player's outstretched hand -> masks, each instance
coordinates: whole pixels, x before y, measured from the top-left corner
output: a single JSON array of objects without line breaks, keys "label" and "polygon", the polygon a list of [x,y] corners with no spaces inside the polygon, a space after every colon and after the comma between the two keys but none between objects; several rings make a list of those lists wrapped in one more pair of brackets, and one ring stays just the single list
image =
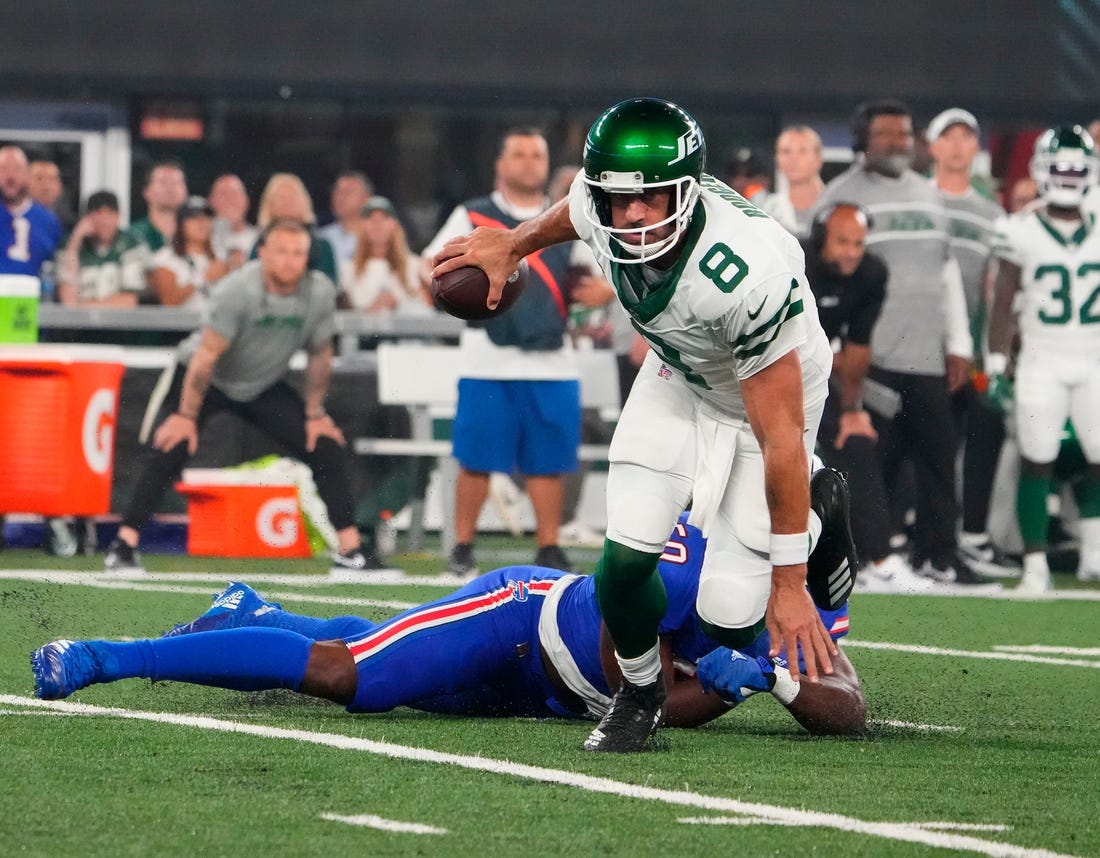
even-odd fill
[{"label": "player's outstretched hand", "polygon": [[434,268],[431,274],[433,279],[458,268],[472,266],[483,269],[491,283],[486,305],[491,309],[495,309],[500,300],[506,280],[517,270],[521,257],[516,254],[511,232],[507,230],[480,227],[468,235],[456,237],[447,242],[433,259]]},{"label": "player's outstretched hand", "polygon": [[766,614],[766,623],[771,642],[769,654],[773,657],[783,655],[787,660],[792,679],[800,681],[799,654],[801,654],[806,676],[811,682],[818,682],[820,673],[829,674],[833,673],[831,657],[837,653],[836,647],[824,625],[805,585],[805,566],[773,567],[772,584]]},{"label": "player's outstretched hand", "polygon": [[345,436],[329,415],[325,414],[319,417],[307,418],[305,423],[306,439],[306,451],[311,452],[315,449],[318,439],[322,437],[330,437],[343,447],[346,443]]},{"label": "player's outstretched hand", "polygon": [[189,454],[193,454],[197,451],[198,443],[198,433],[196,421],[179,413],[173,413],[158,427],[153,437],[153,445],[155,449],[164,452],[169,452],[183,441],[187,442]]}]

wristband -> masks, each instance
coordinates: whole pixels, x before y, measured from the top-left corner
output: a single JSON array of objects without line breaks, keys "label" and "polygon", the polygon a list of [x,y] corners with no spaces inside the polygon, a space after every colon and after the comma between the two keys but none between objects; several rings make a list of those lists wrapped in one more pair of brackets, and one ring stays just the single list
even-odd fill
[{"label": "wristband", "polygon": [[311,413],[306,413],[306,420],[316,420],[323,419],[328,416],[327,412],[323,408],[318,411]]},{"label": "wristband", "polygon": [[192,415],[186,414],[181,411],[174,412],[178,417],[188,420],[192,422],[197,422],[197,415]]},{"label": "wristband", "polygon": [[988,375],[1004,375],[1007,369],[1008,361],[1007,357],[1002,353],[991,353],[984,359],[984,369]]},{"label": "wristband", "polygon": [[856,413],[864,411],[862,400],[857,400],[857,401],[849,405],[841,407],[842,413]]},{"label": "wristband", "polygon": [[784,534],[771,533],[769,540],[769,556],[772,566],[783,566],[803,564],[807,562],[809,550],[809,533],[804,531],[800,533]]}]

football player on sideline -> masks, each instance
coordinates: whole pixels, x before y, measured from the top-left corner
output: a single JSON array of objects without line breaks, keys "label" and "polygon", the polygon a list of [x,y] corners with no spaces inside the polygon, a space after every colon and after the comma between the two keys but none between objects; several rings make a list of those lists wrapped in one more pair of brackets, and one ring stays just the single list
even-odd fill
[{"label": "football player on sideline", "polygon": [[[1017,493],[1017,513],[1024,545],[1024,570],[1017,591],[1039,595],[1052,587],[1047,555],[1047,498],[1067,419],[1071,420],[1089,467],[1079,489],[1081,548],[1077,577],[1084,581],[1100,581],[1100,371],[1100,231],[1096,227],[1096,216],[1082,208],[1085,198],[1097,185],[1100,165],[1093,139],[1080,125],[1053,127],[1038,138],[1030,170],[1041,192],[1038,202],[999,221],[994,251],[998,264],[989,336],[990,355],[986,364],[992,393],[1006,387],[1014,332],[1019,327],[1020,350],[1015,362],[1015,423],[1022,464]],[[1013,311],[1020,296],[1019,315]]]},{"label": "football player on sideline", "polygon": [[[699,583],[698,612],[704,631],[732,649],[749,645],[767,625],[773,656],[786,652],[794,681],[802,674],[793,653],[801,649],[810,682],[831,671],[835,649],[807,591],[806,558],[821,525],[809,502],[809,461],[827,390],[832,355],[806,281],[802,248],[778,223],[704,171],[705,141],[697,122],[677,105],[654,98],[636,98],[612,106],[593,123],[584,145],[583,164],[566,200],[510,231],[480,229],[449,241],[436,257],[433,277],[469,264],[483,268],[492,282],[488,305],[496,305],[508,276],[526,254],[577,237],[590,245],[633,323],[651,348],[625,405],[611,444],[606,545],[596,571],[596,593],[624,677],[609,711],[584,744],[592,751],[639,751],[660,722],[666,692],[656,631],[668,599],[656,566],[668,533],[690,501],[692,521],[710,540]],[[845,596],[851,580],[840,581]]]},{"label": "football player on sideline", "polygon": [[[56,700],[90,684],[140,677],[246,690],[286,688],[341,703],[352,713],[384,712],[400,705],[431,712],[477,716],[600,717],[608,710],[611,687],[619,681],[618,668],[596,604],[595,579],[535,566],[514,566],[487,572],[452,594],[376,625],[355,615],[324,619],[285,612],[243,583],[231,583],[205,614],[153,641],[56,641],[39,649],[31,657],[38,696]],[[842,653],[834,658],[834,674],[815,684],[794,682],[784,661],[770,657],[767,632],[742,651],[719,647],[702,634],[694,606],[706,544],[699,530],[681,517],[661,557],[659,572],[670,599],[660,623],[662,670],[669,685],[666,724],[688,728],[715,719],[754,693],[768,691],[809,731],[816,734],[853,735],[864,731],[866,708],[854,668]],[[847,603],[820,614],[834,640],[848,633]],[[828,494],[842,478],[826,469],[815,474],[815,495]],[[844,518],[832,517],[827,526],[835,546],[850,545]],[[816,555],[812,562],[832,561]]]}]

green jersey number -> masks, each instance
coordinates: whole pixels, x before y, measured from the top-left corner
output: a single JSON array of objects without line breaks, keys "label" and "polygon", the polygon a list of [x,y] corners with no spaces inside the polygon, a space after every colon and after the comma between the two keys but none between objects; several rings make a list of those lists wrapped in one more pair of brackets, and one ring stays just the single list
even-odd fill
[{"label": "green jersey number", "polygon": [[713,283],[721,292],[729,294],[745,279],[749,272],[747,263],[726,244],[720,242],[715,244],[704,254],[699,263],[699,268],[703,275]]},{"label": "green jersey number", "polygon": [[[1037,283],[1042,280],[1052,280],[1050,297],[1059,304],[1058,312],[1049,313],[1045,310],[1040,310],[1038,314],[1039,320],[1046,324],[1059,325],[1067,324],[1073,316],[1072,284],[1074,275],[1062,264],[1042,265],[1035,270],[1034,279]],[[1081,325],[1094,324],[1100,322],[1100,277],[1097,277],[1097,283],[1079,309],[1078,315]],[[1100,263],[1084,263],[1078,267],[1075,276],[1082,279],[1100,274]]]}]

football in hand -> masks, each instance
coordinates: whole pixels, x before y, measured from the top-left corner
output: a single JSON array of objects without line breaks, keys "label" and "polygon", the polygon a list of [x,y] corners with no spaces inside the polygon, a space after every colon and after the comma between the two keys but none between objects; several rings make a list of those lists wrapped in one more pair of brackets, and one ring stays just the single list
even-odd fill
[{"label": "football in hand", "polygon": [[501,314],[513,305],[522,292],[526,284],[526,262],[521,262],[519,269],[507,280],[497,308],[490,310],[485,303],[489,292],[489,278],[482,269],[472,266],[459,268],[431,280],[431,296],[436,307],[452,316],[469,321],[484,320]]}]

